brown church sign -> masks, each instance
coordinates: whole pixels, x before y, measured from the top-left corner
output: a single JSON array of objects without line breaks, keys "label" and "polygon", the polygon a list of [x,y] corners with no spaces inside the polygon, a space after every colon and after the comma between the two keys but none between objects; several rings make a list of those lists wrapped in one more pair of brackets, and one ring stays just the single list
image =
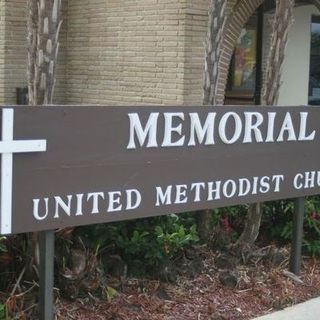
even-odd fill
[{"label": "brown church sign", "polygon": [[139,107],[50,106],[46,107],[1,107],[2,138],[0,142],[1,174],[0,234],[8,234],[43,230],[145,217],[246,203],[318,194],[320,190],[320,108],[310,107],[198,107]]}]

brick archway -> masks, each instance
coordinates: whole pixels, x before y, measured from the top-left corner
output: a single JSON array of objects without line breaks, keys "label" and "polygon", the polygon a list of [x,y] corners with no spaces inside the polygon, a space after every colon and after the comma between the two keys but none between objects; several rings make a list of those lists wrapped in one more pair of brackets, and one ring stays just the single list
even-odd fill
[{"label": "brick archway", "polygon": [[258,8],[265,0],[239,0],[234,6],[231,12],[226,21],[223,33],[223,36],[221,48],[222,51],[221,58],[219,65],[219,75],[217,81],[218,84],[216,93],[217,95],[217,104],[222,105],[224,101],[226,87],[229,69],[234,49],[237,41],[241,33],[242,29],[250,18]]},{"label": "brick archway", "polygon": [[[228,0],[230,8],[232,6],[231,12],[226,21],[223,33],[222,45],[221,46],[222,52],[221,59],[219,65],[219,73],[217,81],[218,85],[216,94],[218,95],[216,100],[218,105],[222,105],[224,101],[229,69],[234,49],[235,49],[236,43],[241,33],[242,29],[250,18],[258,8],[266,0]],[[309,0],[304,4],[312,4],[320,10],[320,0]]]}]

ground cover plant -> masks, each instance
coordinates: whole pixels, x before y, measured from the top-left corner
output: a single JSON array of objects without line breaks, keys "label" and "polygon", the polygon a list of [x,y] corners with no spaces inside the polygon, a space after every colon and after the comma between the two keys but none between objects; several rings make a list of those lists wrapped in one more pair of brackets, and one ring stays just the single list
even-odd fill
[{"label": "ground cover plant", "polygon": [[[292,220],[293,204],[290,200],[265,203],[262,225],[256,247],[248,255],[239,257],[232,249],[243,228],[246,206],[238,206],[213,210],[211,218],[212,237],[208,243],[201,243],[196,226],[196,215],[192,213],[159,217],[125,222],[65,229],[56,232],[56,295],[61,319],[76,319],[81,319],[80,305],[86,301],[90,305],[83,314],[94,311],[98,304],[107,315],[114,314],[124,298],[132,313],[130,296],[137,300],[138,307],[134,307],[136,319],[161,319],[155,309],[154,314],[143,304],[166,307],[167,313],[162,309],[162,319],[170,319],[170,312],[176,312],[181,306],[181,301],[190,307],[191,299],[189,295],[191,291],[198,302],[197,309],[201,314],[212,317],[223,316],[221,302],[228,294],[232,294],[234,301],[246,297],[245,292],[252,294],[255,280],[258,282],[262,293],[268,292],[269,297],[265,303],[260,301],[250,312],[248,304],[243,307],[246,311],[239,315],[239,319],[271,310],[292,304],[318,295],[320,291],[319,275],[320,233],[320,197],[309,197],[306,202],[305,231],[303,250],[305,257],[303,268],[302,283],[285,273],[288,265],[289,247],[292,234]],[[0,319],[31,319],[36,317],[37,283],[37,266],[33,265],[34,274],[28,270],[29,255],[26,244],[27,236],[0,237]],[[211,308],[203,298],[203,291],[212,294],[217,291],[216,300]],[[226,306],[227,319],[232,318],[238,311]],[[75,318],[69,315],[68,308],[74,308],[80,314]],[[123,313],[122,319],[133,319]],[[197,292],[190,289],[194,284],[197,288]],[[204,312],[203,308],[208,308],[212,311]],[[194,319],[190,316],[180,319]],[[143,310],[150,312],[147,317]],[[210,279],[211,285],[204,283]],[[281,288],[281,292],[272,292]],[[280,285],[274,286],[273,281]],[[261,302],[262,308],[257,307]]]}]

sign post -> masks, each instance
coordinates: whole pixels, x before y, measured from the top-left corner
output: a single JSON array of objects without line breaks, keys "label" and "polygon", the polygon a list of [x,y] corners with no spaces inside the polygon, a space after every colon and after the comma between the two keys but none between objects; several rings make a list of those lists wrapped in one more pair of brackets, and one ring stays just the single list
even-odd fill
[{"label": "sign post", "polygon": [[298,276],[300,274],[301,264],[301,257],[303,238],[303,226],[305,210],[305,198],[301,197],[294,200],[294,204],[293,223],[291,252],[290,261],[290,271]]},{"label": "sign post", "polygon": [[39,287],[39,320],[53,320],[54,318],[54,259],[54,231],[50,230],[48,231],[44,231],[39,233],[39,248],[40,254]]}]

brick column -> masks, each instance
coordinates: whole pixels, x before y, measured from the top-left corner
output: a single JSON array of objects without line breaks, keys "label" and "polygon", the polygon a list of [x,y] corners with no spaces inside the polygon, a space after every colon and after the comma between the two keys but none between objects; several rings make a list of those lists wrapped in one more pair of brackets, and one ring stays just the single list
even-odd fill
[{"label": "brick column", "polygon": [[5,101],[4,96],[4,52],[5,48],[4,44],[5,26],[5,0],[0,0],[0,104],[4,104]]}]

